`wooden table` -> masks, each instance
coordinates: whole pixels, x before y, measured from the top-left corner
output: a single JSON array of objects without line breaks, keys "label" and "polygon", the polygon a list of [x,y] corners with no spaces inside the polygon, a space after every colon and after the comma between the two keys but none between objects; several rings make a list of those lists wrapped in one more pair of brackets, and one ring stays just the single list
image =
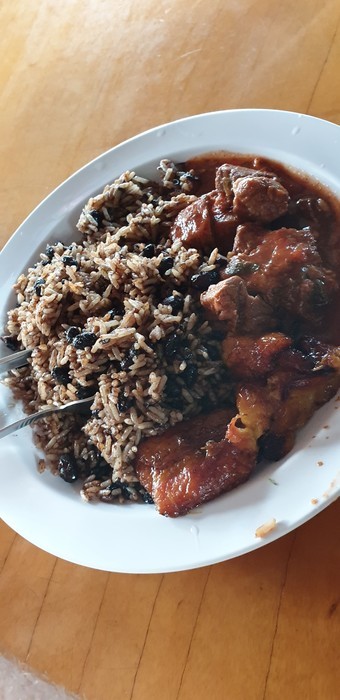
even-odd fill
[{"label": "wooden table", "polygon": [[[340,59],[339,0],[297,0],[288,3],[271,0],[138,0],[68,0],[62,3],[51,0],[3,0],[0,9],[1,42],[0,87],[1,218],[0,237],[2,245],[34,206],[73,171],[116,143],[154,125],[187,115],[226,108],[261,107],[302,111],[340,123],[339,63]],[[280,700],[284,699],[337,700],[340,696],[340,500],[298,530],[256,552],[228,562],[190,572],[161,575],[131,575],[109,574],[72,565],[36,549],[2,523],[0,527],[0,651],[27,662],[32,668],[90,700],[202,700],[208,697],[224,700]]]}]

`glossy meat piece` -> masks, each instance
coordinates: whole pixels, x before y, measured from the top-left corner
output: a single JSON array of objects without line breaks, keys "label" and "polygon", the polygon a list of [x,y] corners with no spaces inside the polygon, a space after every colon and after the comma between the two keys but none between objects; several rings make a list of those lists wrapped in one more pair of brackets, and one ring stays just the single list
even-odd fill
[{"label": "glossy meat piece", "polygon": [[171,234],[173,240],[180,239],[183,245],[187,248],[194,247],[200,250],[212,250],[214,247],[214,237],[211,222],[212,218],[210,194],[203,195],[180,212],[177,216],[172,227]]},{"label": "glossy meat piece", "polygon": [[239,219],[233,210],[229,205],[227,199],[223,194],[213,191],[211,194],[211,202],[212,226],[214,242],[214,246],[218,248],[220,253],[225,255],[232,250],[235,236],[239,223]]},{"label": "glossy meat piece", "polygon": [[[306,424],[317,409],[329,401],[336,393],[340,387],[340,363],[336,370],[325,367],[315,371],[318,362],[309,355],[288,347],[271,359],[272,371],[265,377],[248,372],[248,367],[237,387],[237,402],[238,414],[230,421],[226,435],[233,444],[251,449],[255,447],[255,441],[259,452],[257,458],[280,459],[288,453],[294,445],[297,431]],[[339,348],[329,346],[322,356],[329,360],[331,366],[335,357],[339,357]],[[244,367],[249,358],[244,355]]]},{"label": "glossy meat piece", "polygon": [[326,403],[336,392],[340,385],[340,376],[339,372],[319,373],[301,378],[291,377],[290,382],[284,372],[281,376],[279,372],[276,378],[271,384],[271,390],[276,389],[280,384],[283,400],[275,414],[271,426],[271,432],[282,434],[292,430],[296,431],[306,424],[317,408]]},{"label": "glossy meat piece", "polygon": [[288,208],[289,196],[287,191],[275,178],[263,176],[254,177],[250,176],[237,179],[233,184],[232,189],[234,194],[233,205],[233,212],[242,220],[251,220],[263,223],[268,223],[273,221],[286,213]]},{"label": "glossy meat piece", "polygon": [[215,184],[217,191],[224,193],[231,205],[233,198],[233,185],[235,181],[241,178],[251,177],[253,178],[266,176],[274,178],[276,176],[272,173],[243,166],[229,163],[224,163],[216,169]]},{"label": "glossy meat piece", "polygon": [[222,356],[225,363],[234,378],[253,380],[259,377],[264,377],[271,373],[276,365],[278,356],[285,350],[291,346],[292,342],[291,338],[281,333],[269,333],[257,338],[248,336],[228,337],[223,341],[222,348]]},{"label": "glossy meat piece", "polygon": [[225,254],[232,249],[234,239],[239,220],[235,215],[228,207],[225,197],[216,191],[203,195],[180,212],[177,216],[171,230],[171,234],[172,240],[180,239],[183,245],[187,248],[194,247],[205,252],[209,253],[213,248],[218,247],[221,253]]},{"label": "glossy meat piece", "polygon": [[233,208],[233,213],[239,218],[240,222],[249,220],[267,223],[271,222],[283,215],[287,212],[289,201],[289,193],[274,174],[263,171],[230,164],[224,164],[216,170],[216,189],[225,194],[229,207]]},{"label": "glossy meat piece", "polygon": [[[163,515],[174,517],[184,514],[199,504],[208,501],[246,481],[256,463],[256,449],[243,448],[227,439],[225,435],[231,412],[219,410],[208,415],[200,416],[168,429],[163,435],[149,438],[143,441],[138,449],[135,465],[136,472],[142,484],[152,496],[158,511]],[[250,443],[254,448],[254,439]]]},{"label": "glossy meat piece", "polygon": [[288,193],[274,175],[238,166],[225,164],[216,170],[216,189],[200,197],[179,213],[174,222],[171,233],[173,240],[180,239],[185,247],[194,247],[207,252],[211,251],[214,247],[218,247],[221,253],[225,254],[231,250],[237,227],[243,221],[270,222],[286,213],[289,197]]},{"label": "glossy meat piece", "polygon": [[314,363],[314,367],[317,369],[326,368],[328,367],[340,371],[340,346],[332,346],[316,338],[304,337],[298,341],[298,349],[302,352],[308,355],[308,356]]},{"label": "glossy meat piece", "polygon": [[247,333],[254,334],[273,328],[275,323],[272,308],[258,295],[253,296],[248,293],[245,282],[241,277],[235,275],[209,287],[208,290],[202,293],[200,298],[201,304],[206,311],[209,319],[214,320],[223,321],[228,332],[232,334],[238,333],[247,334]]},{"label": "glossy meat piece", "polygon": [[336,393],[340,387],[340,371],[324,372],[317,372],[304,377],[297,377],[284,371],[278,371],[268,382],[267,391],[273,399],[276,395],[279,399],[275,408],[269,430],[263,436],[260,441],[260,456],[269,459],[281,459],[291,450],[295,442],[296,432],[304,426],[314,414],[317,409],[329,401]]},{"label": "glossy meat piece", "polygon": [[[264,458],[277,460],[282,458],[293,448],[297,431],[305,425],[318,408],[328,402],[340,387],[340,363],[335,367],[336,362],[333,358],[339,358],[339,347],[323,346],[323,357],[329,364],[321,367],[318,359],[293,348],[289,347],[271,358],[271,372],[266,376],[256,376],[256,372],[250,373],[247,367],[237,389],[237,400],[238,414],[230,421],[226,435],[233,444],[251,447],[256,439],[258,451],[258,459]],[[244,368],[249,360],[244,353]],[[313,344],[314,339],[306,339],[306,343]]]},{"label": "glossy meat piece", "polygon": [[313,322],[319,320],[325,307],[330,301],[338,286],[334,272],[324,266],[319,255],[316,238],[311,230],[281,229],[274,231],[261,230],[253,226],[244,225],[238,229],[234,245],[234,254],[221,277],[227,277],[234,274],[235,265],[238,265],[238,274],[245,279],[248,291],[252,294],[260,294],[273,308],[287,310],[294,316],[300,316]]}]

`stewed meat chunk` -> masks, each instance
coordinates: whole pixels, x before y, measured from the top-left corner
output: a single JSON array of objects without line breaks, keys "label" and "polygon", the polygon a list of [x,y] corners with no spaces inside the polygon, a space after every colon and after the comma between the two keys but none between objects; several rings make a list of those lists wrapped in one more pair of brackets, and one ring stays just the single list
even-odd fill
[{"label": "stewed meat chunk", "polygon": [[287,212],[289,201],[289,193],[274,174],[224,163],[216,172],[216,188],[225,194],[229,205],[240,221],[254,220],[258,222],[269,223],[282,216]]},{"label": "stewed meat chunk", "polygon": [[317,323],[322,315],[323,309],[330,301],[338,287],[335,273],[324,265],[318,252],[316,235],[309,229],[300,230],[283,228],[275,231],[257,230],[252,226],[245,225],[239,228],[235,239],[234,250],[238,251],[231,258],[222,276],[232,276],[237,264],[238,274],[244,278],[249,293],[258,294],[272,307]]},{"label": "stewed meat chunk", "polygon": [[237,216],[245,220],[251,220],[263,223],[268,223],[273,221],[286,213],[288,207],[289,197],[287,190],[275,178],[263,176],[254,177],[250,176],[237,179],[233,184],[234,199],[233,202],[233,209]]},{"label": "stewed meat chunk", "polygon": [[259,337],[242,336],[228,337],[223,341],[222,352],[225,363],[232,373],[233,377],[250,380],[255,378],[264,377],[271,373],[277,364],[278,359],[282,352],[291,346],[292,342],[291,338],[281,333],[270,333]]},{"label": "stewed meat chunk", "polygon": [[201,304],[207,312],[207,317],[213,320],[223,321],[227,332],[232,334],[243,333],[255,334],[274,327],[275,323],[272,307],[263,299],[258,295],[252,295],[248,293],[245,281],[239,275],[234,275],[229,278],[222,280],[216,284],[210,285],[207,291],[203,292],[200,298]]},{"label": "stewed meat chunk", "polygon": [[216,169],[215,184],[217,191],[222,192],[230,199],[229,201],[231,204],[233,197],[233,185],[235,181],[241,178],[252,177],[252,178],[265,176],[270,177],[275,177],[275,175],[269,172],[264,171],[231,163],[224,163]]},{"label": "stewed meat chunk", "polygon": [[232,249],[234,238],[239,221],[237,217],[229,207],[226,199],[224,195],[215,190],[210,193],[203,195],[180,212],[175,219],[171,232],[171,236],[173,240],[179,239],[186,248],[194,247],[202,251],[208,252],[217,246],[221,253],[225,254]]},{"label": "stewed meat chunk", "polygon": [[211,199],[209,194],[202,196],[179,213],[176,218],[172,228],[172,240],[180,239],[183,245],[188,248],[195,247],[201,250],[205,249],[210,250],[214,247],[214,236],[212,224]]},{"label": "stewed meat chunk", "polygon": [[217,169],[215,183],[217,188],[208,193],[204,194],[179,213],[174,222],[172,229],[172,240],[180,239],[186,247],[196,247],[201,250],[209,250],[216,246],[223,254],[231,250],[238,223],[252,221],[260,223],[269,223],[282,216],[287,212],[289,201],[289,195],[287,191],[274,174],[264,172],[229,164],[224,164]]}]

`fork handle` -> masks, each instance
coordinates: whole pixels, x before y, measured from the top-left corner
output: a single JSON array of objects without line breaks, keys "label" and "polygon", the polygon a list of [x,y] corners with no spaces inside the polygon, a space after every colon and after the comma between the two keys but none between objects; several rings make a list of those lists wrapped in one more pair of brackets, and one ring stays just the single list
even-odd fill
[{"label": "fork handle", "polygon": [[56,412],[56,407],[42,411],[41,410],[35,413],[28,415],[23,418],[16,421],[0,429],[0,439],[16,431],[29,425],[39,419],[43,418],[52,414]]},{"label": "fork handle", "polygon": [[24,417],[0,429],[0,439],[20,429],[25,427],[38,420],[51,415],[51,414],[65,412],[70,412],[78,410],[81,413],[83,409],[89,407],[94,400],[94,396],[80,400],[76,400],[60,406],[53,406],[44,408],[32,414],[24,416]]},{"label": "fork handle", "polygon": [[7,371],[11,369],[17,368],[27,364],[27,361],[32,351],[28,349],[13,353],[4,357],[0,359],[0,373]]}]

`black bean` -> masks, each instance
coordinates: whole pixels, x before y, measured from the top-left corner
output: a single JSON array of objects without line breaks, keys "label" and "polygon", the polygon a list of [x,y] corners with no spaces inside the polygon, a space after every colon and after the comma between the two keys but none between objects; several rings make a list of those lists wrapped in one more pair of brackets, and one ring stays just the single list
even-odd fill
[{"label": "black bean", "polygon": [[58,366],[54,367],[51,373],[53,378],[54,380],[55,378],[56,383],[61,384],[65,386],[68,384],[69,380],[69,364],[67,363],[66,365],[62,366]]},{"label": "black bean", "polygon": [[311,296],[312,302],[315,306],[319,307],[326,306],[329,301],[329,296],[326,288],[325,281],[320,279],[314,279],[313,287]]},{"label": "black bean", "polygon": [[72,256],[64,255],[62,258],[62,262],[63,262],[65,266],[75,266],[78,270],[79,266],[79,265],[76,259],[75,260]]},{"label": "black bean", "polygon": [[152,497],[149,493],[145,491],[145,492],[141,494],[142,499],[144,503],[149,504],[154,504],[154,501]]},{"label": "black bean", "polygon": [[86,374],[86,380],[89,381],[93,381],[97,379],[98,373],[99,372],[94,372]]},{"label": "black bean", "polygon": [[166,383],[165,388],[165,395],[166,399],[170,406],[177,409],[181,409],[183,405],[183,401],[181,388],[179,386],[171,376],[169,376]]},{"label": "black bean", "polygon": [[189,347],[184,347],[181,352],[181,354],[186,361],[190,361],[193,360],[193,354]]},{"label": "black bean", "polygon": [[103,367],[103,372],[106,371],[108,371],[110,368],[111,373],[112,371],[116,373],[117,371],[118,373],[121,368],[121,364],[118,360],[114,359],[110,359],[107,364]]},{"label": "black bean", "polygon": [[111,483],[109,487],[110,490],[112,491],[117,489],[121,489],[122,487],[122,483],[118,478],[117,480]]},{"label": "black bean", "polygon": [[216,257],[215,264],[221,267],[225,266],[228,262],[228,258],[227,257],[220,254]]},{"label": "black bean", "polygon": [[225,337],[226,334],[224,329],[216,327],[212,329],[211,338],[217,341],[222,341]]},{"label": "black bean", "polygon": [[79,400],[83,399],[88,398],[93,395],[96,391],[96,385],[93,384],[84,386],[79,384],[76,393],[77,397]]},{"label": "black bean", "polygon": [[153,504],[154,502],[154,501],[152,497],[148,492],[143,489],[144,490],[139,490],[139,494],[142,499],[144,503],[149,504]]},{"label": "black bean", "polygon": [[198,370],[197,366],[192,364],[188,364],[181,374],[181,376],[184,380],[188,387],[190,387],[194,385],[197,379],[198,375]]},{"label": "black bean", "polygon": [[95,476],[95,479],[99,481],[105,481],[111,477],[112,471],[107,463],[103,459],[100,455],[97,462],[90,468],[90,475]]},{"label": "black bean", "polygon": [[209,413],[215,408],[215,405],[211,398],[207,393],[205,396],[203,396],[200,402],[203,410],[204,412]]},{"label": "black bean", "polygon": [[174,259],[170,256],[164,256],[160,262],[159,265],[158,269],[159,273],[162,277],[166,272],[172,268],[174,264]]},{"label": "black bean", "polygon": [[[87,461],[91,461],[91,462],[96,465],[100,462],[105,460],[104,459],[101,454],[98,448],[93,445],[92,445],[90,450],[88,453]],[[106,464],[107,468],[109,468],[107,462]]]},{"label": "black bean", "polygon": [[216,361],[220,359],[221,353],[219,348],[215,346],[212,345],[208,347],[208,350],[209,358],[214,361],[215,360]]},{"label": "black bean", "polygon": [[180,183],[179,179],[175,178],[174,177],[173,181],[172,181],[174,186],[178,186]]},{"label": "black bean", "polygon": [[124,313],[124,307],[122,303],[117,300],[112,303],[112,307],[109,312],[108,311],[111,320],[115,318],[117,316],[122,316]]},{"label": "black bean", "polygon": [[178,352],[180,348],[182,342],[182,338],[178,334],[174,333],[168,337],[165,342],[164,347],[164,354],[167,360],[170,361],[174,359]]},{"label": "black bean", "polygon": [[167,380],[165,387],[165,392],[167,397],[169,398],[173,398],[177,397],[182,396],[181,388],[180,387],[176,382],[173,376],[174,375],[169,374]]},{"label": "black bean", "polygon": [[110,490],[112,491],[120,489],[121,493],[121,494],[126,500],[130,500],[131,496],[131,494],[128,488],[128,485],[120,480],[117,480],[110,485]]},{"label": "black bean", "polygon": [[77,349],[84,349],[87,347],[92,347],[97,340],[97,336],[95,333],[84,331],[75,336],[71,344]]},{"label": "black bean", "polygon": [[133,404],[133,398],[128,396],[127,397],[125,393],[124,392],[123,388],[118,395],[117,406],[119,413],[123,413],[129,410]]},{"label": "black bean", "polygon": [[129,369],[129,368],[133,363],[137,356],[137,352],[133,347],[129,349],[124,357],[120,362],[120,366],[121,370],[125,371]]},{"label": "black bean", "polygon": [[181,396],[169,398],[168,403],[169,405],[172,409],[181,410],[183,409],[183,401],[182,394]]},{"label": "black bean", "polygon": [[58,465],[58,471],[61,478],[68,483],[72,483],[78,479],[78,469],[76,461],[74,455],[70,454],[65,454],[60,457]]},{"label": "black bean", "polygon": [[186,179],[192,182],[199,182],[200,178],[197,176],[189,172],[188,172],[184,174],[184,175]]},{"label": "black bean", "polygon": [[183,296],[178,294],[174,295],[171,295],[165,298],[162,303],[165,305],[167,305],[171,306],[173,312],[176,314],[183,309],[184,301]]},{"label": "black bean", "polygon": [[125,484],[122,484],[121,488],[122,494],[121,494],[125,500],[130,500],[132,497],[132,495],[128,488],[129,487]]},{"label": "black bean", "polygon": [[36,280],[33,287],[36,294],[39,298],[41,296],[43,289],[44,286],[46,281],[42,278],[40,278]]},{"label": "black bean", "polygon": [[203,291],[207,290],[210,285],[215,284],[219,281],[220,277],[218,270],[214,268],[214,269],[207,271],[202,271],[193,275],[191,278],[191,282],[194,287],[199,290]]},{"label": "black bean", "polygon": [[133,362],[133,361],[130,357],[126,356],[120,361],[120,369],[123,371],[127,371]]},{"label": "black bean", "polygon": [[13,351],[17,351],[19,348],[19,342],[16,336],[7,336],[1,336],[1,339],[5,344],[7,348]]},{"label": "black bean", "polygon": [[65,333],[66,339],[68,343],[71,343],[76,336],[80,333],[80,328],[75,326],[70,326],[66,331]]},{"label": "black bean", "polygon": [[47,245],[45,250],[45,254],[48,258],[51,261],[54,256],[54,247],[50,246],[52,245]]},{"label": "black bean", "polygon": [[95,221],[98,227],[99,229],[101,225],[104,217],[103,216],[102,212],[94,209],[89,212],[89,213],[91,216]]},{"label": "black bean", "polygon": [[141,254],[143,257],[148,258],[153,258],[155,255],[155,245],[151,243],[147,244],[146,244]]},{"label": "black bean", "polygon": [[97,409],[93,410],[92,409],[91,414],[92,418],[96,418],[95,419],[99,417],[99,410]]}]

